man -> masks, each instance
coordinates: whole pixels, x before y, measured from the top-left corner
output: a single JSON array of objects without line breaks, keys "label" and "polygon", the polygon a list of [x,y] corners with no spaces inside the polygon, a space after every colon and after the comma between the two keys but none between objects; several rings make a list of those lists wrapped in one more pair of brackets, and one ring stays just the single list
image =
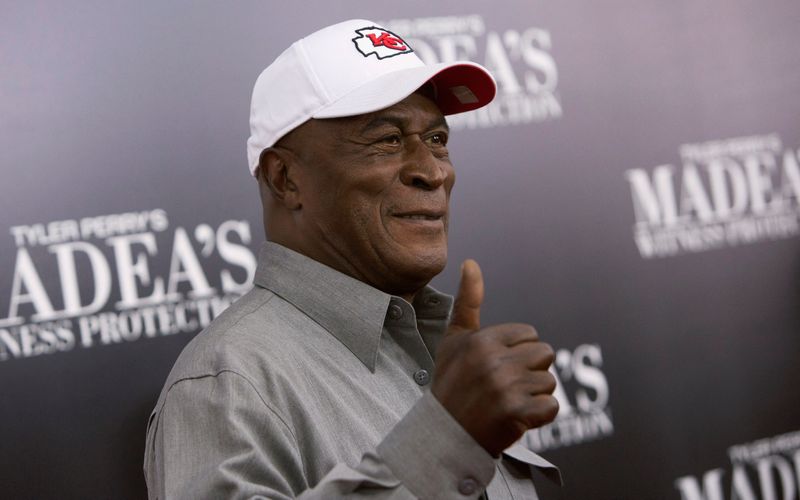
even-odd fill
[{"label": "man", "polygon": [[505,324],[482,329],[478,323],[484,283],[474,260],[463,263],[457,301],[426,286],[446,265],[449,196],[456,177],[447,152],[448,128],[443,115],[478,108],[494,98],[495,84],[486,70],[470,62],[425,66],[399,36],[368,21],[352,20],[323,29],[295,43],[261,74],[255,86],[251,108],[250,167],[259,183],[268,242],[262,248],[254,287],[189,344],[174,366],[150,420],[144,468],[151,498],[479,498],[537,498],[530,477],[534,467],[553,477],[555,468],[517,442],[526,430],[549,422],[556,416],[555,380],[547,371],[554,354],[529,325]]}]

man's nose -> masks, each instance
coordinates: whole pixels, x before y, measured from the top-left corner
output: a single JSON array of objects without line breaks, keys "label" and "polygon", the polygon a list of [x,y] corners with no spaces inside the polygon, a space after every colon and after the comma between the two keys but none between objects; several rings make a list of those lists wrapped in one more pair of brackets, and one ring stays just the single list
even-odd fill
[{"label": "man's nose", "polygon": [[437,158],[419,136],[415,135],[407,138],[404,162],[400,175],[401,181],[405,184],[427,190],[435,190],[444,184],[452,168],[447,160]]}]

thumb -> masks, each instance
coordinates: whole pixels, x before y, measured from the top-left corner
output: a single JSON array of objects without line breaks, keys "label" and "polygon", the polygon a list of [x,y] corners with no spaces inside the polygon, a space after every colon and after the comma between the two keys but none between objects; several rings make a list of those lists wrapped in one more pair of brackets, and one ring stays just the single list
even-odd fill
[{"label": "thumb", "polygon": [[480,309],[484,295],[484,285],[481,270],[476,261],[468,259],[461,265],[461,275],[459,288],[454,305],[448,333],[457,333],[465,330],[472,331],[480,329]]}]

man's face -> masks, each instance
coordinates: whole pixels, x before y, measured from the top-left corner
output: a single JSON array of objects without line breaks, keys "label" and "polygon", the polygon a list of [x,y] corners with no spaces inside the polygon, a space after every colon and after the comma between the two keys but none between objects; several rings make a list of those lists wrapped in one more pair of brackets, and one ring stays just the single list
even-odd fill
[{"label": "man's face", "polygon": [[302,207],[297,213],[303,249],[309,256],[386,292],[407,296],[419,290],[445,268],[447,252],[448,202],[456,176],[447,151],[448,128],[443,115],[432,101],[416,92],[396,105],[374,113],[347,118],[309,121],[289,136],[286,145],[294,154],[300,167],[296,171]]}]

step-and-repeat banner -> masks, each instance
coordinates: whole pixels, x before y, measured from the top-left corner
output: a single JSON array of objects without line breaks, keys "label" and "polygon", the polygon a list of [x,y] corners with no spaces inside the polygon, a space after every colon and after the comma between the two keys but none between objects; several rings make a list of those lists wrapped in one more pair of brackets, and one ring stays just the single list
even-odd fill
[{"label": "step-and-repeat banner", "polygon": [[487,281],[485,322],[530,322],[558,352],[553,366],[561,412],[552,424],[527,434],[528,444],[562,468],[566,484],[558,494],[563,499],[790,500],[800,493],[800,3],[776,0],[510,2],[282,3],[262,1],[221,2],[180,0],[169,2],[6,2],[0,17],[0,200],[0,488],[8,498],[141,498],[145,493],[141,468],[147,417],[177,354],[190,339],[250,286],[263,233],[257,186],[248,173],[245,154],[250,91],[258,73],[292,41],[325,25],[356,16],[373,20],[402,35],[426,62],[472,59],[492,69],[500,92],[490,107],[452,118],[451,154],[459,176],[452,202],[450,265],[433,285],[453,293],[460,261],[471,256],[481,264]]}]

